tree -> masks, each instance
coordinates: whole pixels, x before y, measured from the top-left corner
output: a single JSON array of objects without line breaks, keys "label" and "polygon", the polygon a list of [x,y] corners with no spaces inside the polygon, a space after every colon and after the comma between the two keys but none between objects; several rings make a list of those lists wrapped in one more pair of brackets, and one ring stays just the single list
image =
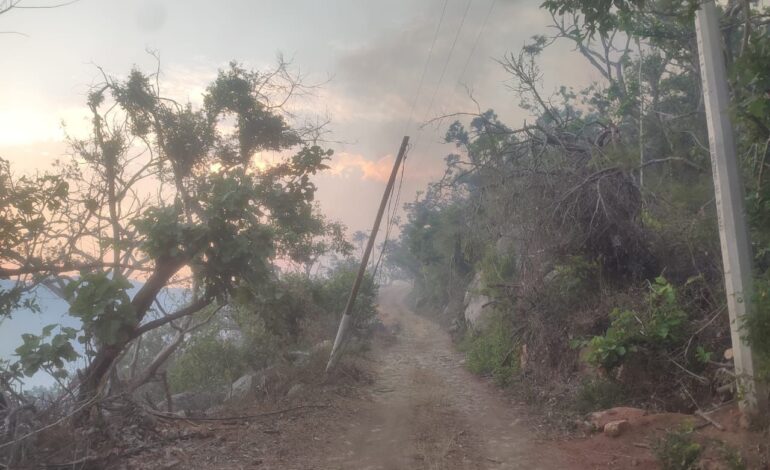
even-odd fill
[{"label": "tree", "polygon": [[[64,363],[74,357],[70,344],[75,338],[86,346],[86,365],[74,380],[80,401],[96,397],[117,360],[126,352],[129,344],[160,325],[173,324],[179,332],[142,373],[137,373],[128,386],[131,390],[150,378],[188,332],[240,291],[247,292],[274,278],[278,259],[305,262],[320,251],[341,247],[342,226],[325,222],[313,202],[315,187],[310,178],[325,167],[331,152],[305,141],[306,129],[291,129],[284,116],[283,105],[304,87],[281,60],[276,69],[265,72],[249,71],[232,62],[206,90],[202,106],[178,103],[162,94],[157,73],[148,75],[134,69],[124,81],[103,74],[103,81],[87,96],[92,118],[92,134],[86,139],[71,139],[72,155],[58,164],[55,174],[14,179],[9,170],[0,171],[1,197],[13,203],[4,211],[0,229],[6,234],[0,247],[0,278],[14,279],[18,290],[3,292],[6,315],[21,301],[20,291],[40,282],[70,302],[69,314],[82,320],[82,330],[61,329],[52,337],[53,326],[40,336],[24,335],[21,364],[13,369],[30,375],[42,367],[53,367],[60,378],[65,376]],[[165,312],[158,299],[164,290],[178,285],[191,288],[186,304],[174,312]],[[281,161],[263,169],[255,163],[263,151],[278,155]],[[37,191],[32,186],[44,182]]]}]

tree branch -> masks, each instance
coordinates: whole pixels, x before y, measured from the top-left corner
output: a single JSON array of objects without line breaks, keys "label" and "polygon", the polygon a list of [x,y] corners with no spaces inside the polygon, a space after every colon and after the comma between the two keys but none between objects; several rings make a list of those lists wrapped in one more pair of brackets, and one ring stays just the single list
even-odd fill
[{"label": "tree branch", "polygon": [[175,312],[158,319],[145,323],[137,328],[134,333],[134,337],[138,337],[147,332],[175,320],[195,313],[210,305],[213,301],[210,299],[200,298],[187,306]]}]

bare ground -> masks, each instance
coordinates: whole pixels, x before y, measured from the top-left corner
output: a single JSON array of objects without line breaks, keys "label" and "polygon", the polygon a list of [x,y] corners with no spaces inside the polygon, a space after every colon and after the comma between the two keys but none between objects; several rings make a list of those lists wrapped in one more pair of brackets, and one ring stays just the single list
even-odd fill
[{"label": "bare ground", "polygon": [[522,411],[504,399],[499,391],[473,376],[462,367],[462,357],[455,351],[447,334],[434,323],[409,311],[403,304],[405,289],[391,288],[383,292],[380,308],[385,325],[400,326],[397,344],[377,353],[375,384],[371,387],[372,401],[355,419],[340,426],[340,438],[334,452],[319,456],[326,465],[318,468],[396,469],[412,468],[421,469],[535,469],[566,468],[568,460],[557,451],[536,440],[533,434],[522,421]]},{"label": "bare ground", "polygon": [[[506,399],[498,389],[469,373],[462,367],[462,355],[456,352],[447,334],[436,324],[411,312],[403,303],[407,289],[402,286],[383,289],[380,310],[383,322],[397,332],[395,342],[376,341],[367,361],[358,360],[355,367],[342,368],[340,377],[356,375],[348,384],[331,383],[306,387],[303,393],[289,400],[268,406],[253,404],[225,411],[223,415],[251,415],[256,417],[226,421],[174,420],[161,423],[161,434],[167,438],[167,443],[138,450],[132,457],[114,463],[116,468],[323,469],[543,469],[578,468],[578,464],[547,442],[539,441],[535,432],[522,420],[523,410]],[[260,417],[260,413],[277,408],[288,409],[285,413]],[[295,409],[297,405],[320,406]]]}]

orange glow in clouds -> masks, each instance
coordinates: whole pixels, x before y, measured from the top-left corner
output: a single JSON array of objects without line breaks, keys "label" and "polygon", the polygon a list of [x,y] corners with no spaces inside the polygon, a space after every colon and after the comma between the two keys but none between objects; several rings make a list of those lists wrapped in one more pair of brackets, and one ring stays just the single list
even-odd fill
[{"label": "orange glow in clouds", "polygon": [[329,163],[330,168],[329,173],[335,176],[350,177],[361,176],[364,180],[387,181],[393,166],[394,158],[391,154],[374,161],[366,159],[363,155],[340,152],[335,154]]}]

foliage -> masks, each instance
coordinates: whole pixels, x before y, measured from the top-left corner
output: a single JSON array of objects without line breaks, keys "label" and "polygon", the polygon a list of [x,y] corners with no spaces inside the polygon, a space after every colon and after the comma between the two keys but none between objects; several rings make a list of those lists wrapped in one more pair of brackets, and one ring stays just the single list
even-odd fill
[{"label": "foliage", "polygon": [[[79,356],[70,342],[75,338],[77,331],[73,328],[52,324],[44,327],[40,335],[22,334],[23,344],[15,350],[20,359],[20,366],[25,375],[31,376],[41,369],[48,371],[55,379],[65,379],[68,375],[64,367],[66,362],[75,361]],[[58,326],[59,332],[53,336],[53,332]]]},{"label": "foliage", "polygon": [[729,470],[745,470],[748,468],[745,460],[742,456],[740,452],[736,449],[723,442],[718,442],[721,457]]},{"label": "foliage", "polygon": [[595,261],[588,261],[585,256],[576,255],[571,256],[555,265],[551,271],[544,278],[545,286],[543,298],[539,302],[539,309],[555,318],[562,318],[568,316],[573,312],[590,305],[600,293],[601,279],[599,275],[599,264]]},{"label": "foliage", "polygon": [[402,230],[401,240],[398,246],[399,250],[388,254],[388,259],[400,266],[414,278],[421,307],[437,308],[447,303],[450,297],[458,292],[455,286],[467,284],[472,263],[479,257],[478,247],[472,231],[463,218],[463,208],[462,204],[435,200],[433,195],[429,195],[422,201],[406,204],[408,220]]},{"label": "foliage", "polygon": [[[332,337],[349,294],[350,288],[357,272],[357,262],[350,260],[336,266],[323,276],[312,278],[299,273],[287,273],[275,281],[241,293],[237,302],[225,316],[221,316],[192,336],[183,346],[169,368],[169,380],[174,391],[205,389],[230,384],[249,370],[258,370],[280,362],[283,352],[315,346],[319,340]],[[369,274],[362,283],[353,313],[356,327],[352,333],[365,340],[371,329],[376,311],[377,287]]]},{"label": "foliage", "polygon": [[[36,239],[45,231],[45,227],[58,217],[58,213],[69,194],[69,184],[57,175],[34,174],[17,177],[13,175],[10,164],[7,160],[0,158],[0,260],[16,259],[15,248],[23,244],[35,244]],[[24,276],[24,269],[15,282],[0,285],[0,319],[11,315],[14,309],[23,308],[33,310],[37,309],[34,297],[26,295],[30,290],[30,281]],[[8,279],[13,271],[7,271],[6,262],[0,265],[0,279]],[[31,264],[40,264],[44,261],[39,257],[33,257],[27,261]]]},{"label": "foliage", "polygon": [[684,425],[678,430],[668,432],[654,447],[655,454],[660,461],[664,470],[688,470],[696,468],[696,463],[703,449],[693,438],[693,429],[691,424],[689,425]]},{"label": "foliage", "polygon": [[587,413],[592,411],[608,409],[623,403],[626,399],[626,395],[621,385],[611,379],[597,378],[586,378],[581,383],[576,395],[574,407],[579,413]]},{"label": "foliage", "polygon": [[488,245],[481,259],[477,264],[476,271],[481,273],[481,277],[482,285],[495,291],[494,286],[500,286],[510,282],[515,278],[516,270],[516,258],[512,247],[506,247],[501,254],[498,250],[496,245]]},{"label": "foliage", "polygon": [[770,380],[770,341],[767,340],[770,338],[770,277],[766,274],[761,278],[757,279],[754,285],[754,296],[752,306],[752,311],[747,315],[743,328],[745,336],[752,348],[759,356],[756,366],[759,376],[764,380]]},{"label": "foliage", "polygon": [[83,325],[83,335],[78,338],[79,342],[86,343],[95,339],[101,344],[112,345],[130,339],[130,328],[136,321],[133,310],[127,290],[131,288],[131,283],[124,278],[110,279],[105,272],[87,273],[77,280],[70,283],[65,290],[70,306],[70,314],[80,319]]},{"label": "foliage", "polygon": [[[510,79],[505,83],[529,118],[516,128],[500,121],[495,111],[482,109],[448,123],[445,140],[456,147],[445,159],[445,173],[407,206],[407,220],[392,260],[412,275],[421,310],[454,315],[464,309],[463,297],[471,280],[480,277],[482,293],[490,297],[529,348],[531,366],[523,376],[547,389],[556,376],[566,383],[575,383],[577,351],[568,349],[567,338],[586,338],[591,360],[611,372],[620,385],[632,380],[640,397],[649,392],[666,399],[653,405],[688,411],[693,401],[678,392],[684,382],[696,401],[709,400],[720,377],[714,355],[730,346],[725,310],[724,285],[706,121],[703,113],[700,68],[693,18],[698,2],[599,0],[545,0],[541,6],[552,14],[551,34],[534,36],[527,44],[497,60]],[[718,6],[724,51],[731,78],[732,110],[758,276],[757,307],[746,324],[746,335],[759,352],[768,345],[763,294],[770,265],[770,185],[766,182],[770,158],[767,90],[770,50],[764,10],[748,1]],[[540,60],[557,41],[571,45],[600,78],[583,89],[544,87]]]},{"label": "foliage", "polygon": [[662,277],[658,277],[650,287],[647,309],[641,313],[631,310],[616,309],[610,314],[611,325],[603,335],[594,337],[587,343],[590,348],[589,361],[606,369],[610,370],[622,364],[629,355],[636,353],[643,349],[647,352],[659,352],[674,344],[682,336],[687,314],[681,308],[677,301],[675,288]]},{"label": "foliage", "polygon": [[504,386],[510,384],[519,367],[518,354],[518,346],[514,340],[510,326],[501,314],[490,315],[489,322],[479,331],[468,331],[460,348],[465,352],[467,368],[476,374],[492,376],[497,384]]},{"label": "foliage", "polygon": [[[351,287],[357,275],[359,261],[351,259],[334,266],[325,277],[314,282],[314,301],[323,311],[325,315],[337,320],[344,310],[349,296]],[[378,287],[370,273],[366,273],[362,281],[352,312],[356,327],[366,329],[371,327],[377,312],[376,308],[378,291]]]},{"label": "foliage", "polygon": [[[91,114],[92,134],[86,139],[70,139],[71,153],[46,175],[13,176],[6,161],[0,163],[0,266],[0,279],[12,279],[12,289],[0,291],[0,314],[4,315],[28,301],[24,293],[41,283],[70,303],[70,314],[83,322],[79,333],[54,336],[60,354],[49,363],[59,370],[72,355],[66,354],[76,336],[88,353],[79,391],[87,400],[129,344],[143,334],[176,318],[181,331],[160,337],[173,350],[188,333],[201,326],[192,316],[216,305],[226,305],[241,290],[269,290],[281,262],[311,265],[328,251],[348,252],[342,225],[325,220],[318,212],[312,176],[325,169],[332,152],[302,137],[313,129],[293,129],[282,106],[304,87],[281,60],[274,71],[249,71],[235,63],[221,71],[204,93],[202,105],[182,104],[163,95],[158,77],[133,69],[124,80],[103,75],[103,82],[93,87],[86,102]],[[180,305],[177,317],[171,312],[155,316],[158,296],[172,284],[193,290],[188,305]],[[143,372],[130,380],[131,389],[152,378],[169,353],[162,347]],[[31,335],[20,359],[34,369],[39,346]],[[261,166],[257,160],[261,151],[273,151],[282,156],[271,165]],[[133,289],[128,279],[142,278],[141,285]],[[160,189],[148,193],[144,188],[148,183]]]},{"label": "foliage", "polygon": [[175,359],[168,372],[169,383],[173,392],[193,390],[210,389],[224,385],[228,386],[244,374],[249,366],[248,351],[232,339],[222,335],[217,329],[209,329],[201,334],[194,335],[185,345],[179,356]]}]

